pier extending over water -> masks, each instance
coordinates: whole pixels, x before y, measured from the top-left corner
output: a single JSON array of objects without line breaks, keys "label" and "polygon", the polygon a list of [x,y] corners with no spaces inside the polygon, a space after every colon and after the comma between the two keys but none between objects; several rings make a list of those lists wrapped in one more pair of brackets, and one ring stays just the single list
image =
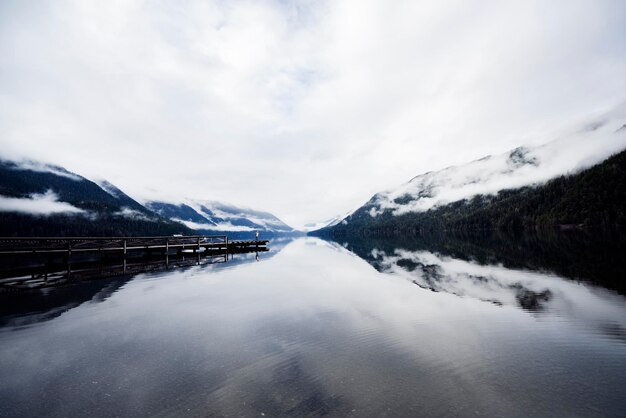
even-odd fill
[{"label": "pier extending over water", "polygon": [[226,262],[233,259],[234,254],[256,253],[257,262],[261,253],[269,251],[268,240],[229,240],[227,236],[161,236],[157,237],[54,237],[0,238],[0,295],[4,293],[61,286],[74,283],[151,272]]},{"label": "pier extending over water", "polygon": [[188,251],[196,252],[203,251],[231,251],[252,250],[266,247],[269,240],[229,240],[226,235],[212,236],[196,235],[194,236],[163,236],[141,237],[0,237],[0,254],[43,254],[60,253],[70,255],[75,252],[102,252],[127,254],[132,251],[154,252],[158,251],[168,253],[172,250],[179,252]]}]

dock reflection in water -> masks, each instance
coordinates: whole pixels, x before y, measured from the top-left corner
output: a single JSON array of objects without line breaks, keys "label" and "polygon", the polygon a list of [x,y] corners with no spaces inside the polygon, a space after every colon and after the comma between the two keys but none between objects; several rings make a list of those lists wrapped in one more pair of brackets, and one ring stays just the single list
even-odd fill
[{"label": "dock reflection in water", "polygon": [[[146,254],[133,257],[111,257],[91,256],[77,257],[69,264],[66,257],[35,257],[27,255],[15,256],[6,256],[1,259],[0,278],[0,326],[19,327],[52,319],[87,302],[101,302],[106,300],[123,286],[141,274],[161,274],[170,271],[184,271],[190,268],[226,268],[259,261],[276,253],[270,251],[268,247],[255,250],[242,250],[235,252],[208,251],[204,252],[167,255]],[[279,243],[277,250],[282,247]]]},{"label": "dock reflection in water", "polygon": [[156,255],[148,254],[132,257],[121,256],[105,257],[98,255],[71,260],[66,257],[47,258],[25,255],[5,255],[0,270],[0,293],[58,286],[93,280],[97,280],[126,275],[135,275],[141,273],[164,271],[172,269],[221,263],[234,262],[235,255],[248,254],[254,254],[256,262],[260,260],[259,253],[268,252],[268,247],[253,249],[243,249],[235,252],[213,251],[181,253],[172,255],[168,254]]}]

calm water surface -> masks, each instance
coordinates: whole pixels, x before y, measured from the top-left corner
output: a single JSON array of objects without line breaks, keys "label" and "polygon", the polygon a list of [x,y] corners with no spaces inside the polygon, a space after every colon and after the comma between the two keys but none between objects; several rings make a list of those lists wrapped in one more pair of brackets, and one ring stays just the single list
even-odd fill
[{"label": "calm water surface", "polygon": [[270,253],[236,255],[232,261],[88,282],[31,292],[0,294],[0,416],[234,416],[347,416],[370,417],[430,416],[585,417],[626,416],[626,299],[622,296],[625,277],[617,256],[601,248],[580,252],[564,243],[550,258],[547,249],[527,242],[492,242],[482,247],[479,242],[445,241],[434,243],[375,241],[337,243],[303,237],[288,243],[274,242]]}]

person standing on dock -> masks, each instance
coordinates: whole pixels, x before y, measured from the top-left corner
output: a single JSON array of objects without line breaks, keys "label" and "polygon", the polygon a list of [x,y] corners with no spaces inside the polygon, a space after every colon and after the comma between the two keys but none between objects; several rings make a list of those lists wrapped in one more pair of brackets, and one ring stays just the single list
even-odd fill
[{"label": "person standing on dock", "polygon": [[259,231],[256,231],[256,236],[255,234],[256,240],[257,242],[259,239]]}]

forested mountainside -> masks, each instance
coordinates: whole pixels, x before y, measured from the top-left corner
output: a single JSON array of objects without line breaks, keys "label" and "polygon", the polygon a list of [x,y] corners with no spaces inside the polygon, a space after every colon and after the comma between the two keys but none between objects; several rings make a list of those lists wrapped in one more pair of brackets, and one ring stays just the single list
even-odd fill
[{"label": "forested mountainside", "polygon": [[227,233],[233,237],[252,236],[258,231],[273,235],[294,232],[292,228],[270,213],[212,201],[190,200],[186,203],[147,202],[144,206],[107,181],[94,182],[61,167],[32,161],[17,162],[0,160],[0,236],[125,236],[186,234],[184,235]]},{"label": "forested mountainside", "polygon": [[190,228],[163,217],[149,210],[108,182],[104,182],[100,185],[61,167],[32,162],[20,163],[0,160],[0,236],[114,236],[169,235],[179,233],[190,234],[194,232]]},{"label": "forested mountainside", "polygon": [[[626,151],[622,151],[599,164],[576,174],[559,176],[543,184],[503,190],[489,195],[482,194],[419,212],[398,213],[391,209],[380,209],[375,197],[337,225],[316,231],[312,234],[348,235],[352,234],[389,236],[403,234],[413,234],[433,230],[470,231],[496,229],[517,231],[546,228],[571,228],[626,229]],[[395,203],[402,204],[401,198]]]}]

